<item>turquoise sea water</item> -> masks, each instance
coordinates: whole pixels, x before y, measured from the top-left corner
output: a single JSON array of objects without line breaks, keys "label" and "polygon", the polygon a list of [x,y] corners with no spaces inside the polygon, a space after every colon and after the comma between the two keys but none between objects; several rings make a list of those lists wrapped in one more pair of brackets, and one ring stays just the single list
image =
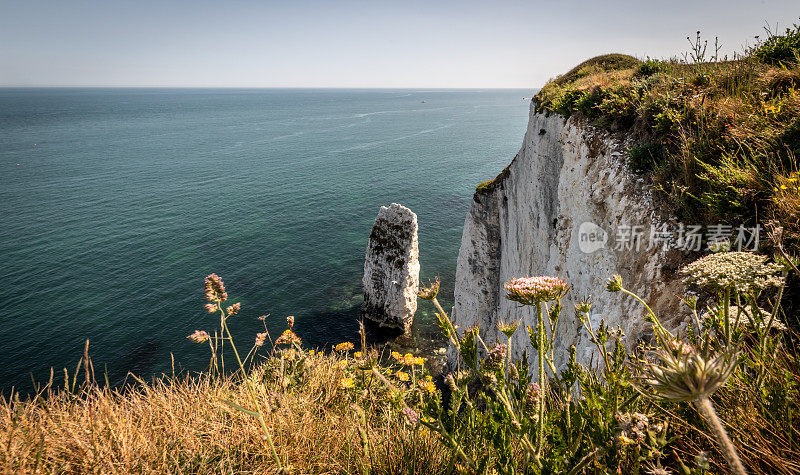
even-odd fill
[{"label": "turquoise sea water", "polygon": [[[46,382],[52,365],[60,382],[63,366],[73,371],[88,337],[96,373],[107,371],[112,383],[121,381],[129,371],[146,377],[170,370],[171,352],[179,370],[200,370],[208,363],[207,346],[190,343],[185,337],[195,329],[213,330],[215,320],[203,311],[202,277],[216,271],[226,282],[231,301],[242,301],[242,313],[229,325],[242,346],[249,348],[262,323],[256,318],[264,313],[272,336],[285,329],[285,315],[295,314],[297,331],[307,345],[318,346],[355,339],[361,301],[361,277],[367,237],[379,206],[399,201],[418,213],[422,277],[442,276],[446,304],[452,303],[452,284],[463,222],[476,184],[497,174],[519,149],[527,119],[530,90],[292,90],[176,89],[0,89],[0,200],[4,214],[0,230],[0,390],[7,394],[11,386],[30,391],[31,377]],[[430,308],[421,304],[414,335],[419,339],[432,338]]]}]

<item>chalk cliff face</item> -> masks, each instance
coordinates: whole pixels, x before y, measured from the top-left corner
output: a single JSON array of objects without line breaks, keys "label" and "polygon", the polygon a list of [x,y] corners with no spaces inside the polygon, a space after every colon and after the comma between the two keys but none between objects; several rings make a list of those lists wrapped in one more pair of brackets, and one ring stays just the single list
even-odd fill
[{"label": "chalk cliff face", "polygon": [[[559,275],[574,287],[565,298],[554,347],[555,364],[560,368],[567,362],[569,346],[576,345],[578,361],[588,364],[595,349],[576,317],[574,305],[579,299],[592,295],[592,319],[596,328],[601,318],[613,327],[620,326],[627,336],[625,342],[630,345],[648,330],[642,306],[631,298],[605,290],[605,281],[613,274],[621,274],[626,287],[640,294],[671,327],[682,318],[675,294],[682,292],[683,287],[674,272],[684,258],[678,250],[665,250],[663,245],[651,246],[651,225],[658,227],[668,222],[656,208],[644,180],[628,171],[626,164],[628,144],[623,136],[613,136],[574,118],[566,119],[556,114],[537,113],[532,102],[528,127],[521,150],[508,167],[492,182],[476,193],[465,222],[456,271],[454,323],[463,329],[477,323],[487,343],[506,340],[496,327],[499,321],[521,320],[522,324],[512,340],[512,354],[518,358],[524,349],[533,354],[525,326],[536,326],[535,309],[506,300],[503,284],[515,276]],[[451,363],[456,360],[455,350],[451,348],[448,355]]]},{"label": "chalk cliff face", "polygon": [[382,326],[396,328],[405,332],[410,329],[417,306],[416,292],[419,286],[418,233],[417,215],[409,209],[393,202],[389,207],[381,207],[372,229],[367,248],[363,278],[364,294],[364,315]]}]

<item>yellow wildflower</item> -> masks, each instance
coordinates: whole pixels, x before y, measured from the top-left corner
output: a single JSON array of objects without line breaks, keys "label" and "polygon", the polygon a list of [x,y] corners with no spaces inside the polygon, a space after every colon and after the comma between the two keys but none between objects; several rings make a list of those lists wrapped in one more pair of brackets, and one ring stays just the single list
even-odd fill
[{"label": "yellow wildflower", "polygon": [[287,344],[295,344],[293,343],[299,344],[301,343],[301,339],[289,329],[286,329],[282,334],[275,342],[276,345]]},{"label": "yellow wildflower", "polygon": [[360,351],[353,353],[354,358],[358,358],[359,359],[363,357],[363,353]]},{"label": "yellow wildflower", "polygon": [[398,371],[395,375],[400,381],[404,381],[405,382],[409,381],[409,377],[408,373],[402,372],[403,371]]},{"label": "yellow wildflower", "polygon": [[336,364],[336,368],[341,369],[343,369],[347,367],[348,366],[348,362],[345,360],[341,360]]},{"label": "yellow wildflower", "polygon": [[356,385],[355,384],[354,380],[351,378],[342,378],[340,381],[340,387],[346,389],[352,388]]},{"label": "yellow wildflower", "polygon": [[432,382],[428,381],[419,381],[418,384],[423,391],[423,392],[427,392],[430,396],[436,393],[436,388],[434,384]]},{"label": "yellow wildflower", "polygon": [[337,351],[348,351],[353,349],[354,347],[353,343],[349,342],[344,342],[336,345],[334,348]]},{"label": "yellow wildflower", "polygon": [[423,366],[425,362],[425,359],[421,357],[415,357],[413,360],[414,365]]}]

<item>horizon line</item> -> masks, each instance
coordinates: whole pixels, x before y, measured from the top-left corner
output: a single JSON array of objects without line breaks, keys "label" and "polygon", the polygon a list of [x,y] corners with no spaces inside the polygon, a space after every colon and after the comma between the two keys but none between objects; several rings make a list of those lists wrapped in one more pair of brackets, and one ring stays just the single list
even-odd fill
[{"label": "horizon line", "polygon": [[532,89],[534,90],[541,89],[541,87],[516,87],[482,86],[436,87],[430,86],[267,86],[227,85],[223,86],[217,85],[89,85],[29,84],[0,84],[0,89],[21,88],[121,88],[132,89],[138,88],[143,89],[148,88],[171,89],[372,89],[376,90],[385,89],[416,89],[439,90],[464,90],[487,89],[502,89],[513,90]]}]

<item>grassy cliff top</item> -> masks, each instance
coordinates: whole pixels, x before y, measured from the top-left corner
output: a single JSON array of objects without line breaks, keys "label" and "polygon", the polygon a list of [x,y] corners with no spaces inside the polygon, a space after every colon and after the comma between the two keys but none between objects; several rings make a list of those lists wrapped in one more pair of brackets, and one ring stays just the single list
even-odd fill
[{"label": "grassy cliff top", "polygon": [[692,45],[698,45],[681,60],[638,60],[630,56],[615,54],[594,57],[547,83],[534,98],[540,111],[550,111],[566,116],[577,115],[598,126],[633,137],[636,145],[630,149],[629,164],[634,171],[648,175],[680,219],[699,223],[764,224],[774,221],[784,228],[784,236],[794,248],[800,240],[800,180],[797,157],[800,151],[800,28],[796,25],[781,35],[773,35],[731,61],[708,56],[699,35]]}]

